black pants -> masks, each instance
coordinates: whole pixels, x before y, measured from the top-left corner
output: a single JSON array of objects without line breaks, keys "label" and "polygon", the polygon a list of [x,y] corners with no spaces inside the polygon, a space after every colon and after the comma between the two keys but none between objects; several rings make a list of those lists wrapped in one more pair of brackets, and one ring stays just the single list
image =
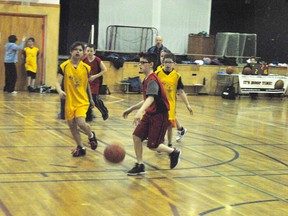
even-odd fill
[{"label": "black pants", "polygon": [[15,86],[17,79],[17,72],[15,63],[4,63],[5,65],[5,82],[4,91],[11,93],[12,92],[15,90]]},{"label": "black pants", "polygon": [[[108,117],[108,110],[99,96],[100,95],[95,94],[92,94],[92,98],[95,104],[95,105],[100,112],[101,112],[102,116],[102,117],[105,121]],[[89,106],[89,108],[86,114],[86,120],[88,121],[92,121],[93,118],[92,114],[92,110]]]}]

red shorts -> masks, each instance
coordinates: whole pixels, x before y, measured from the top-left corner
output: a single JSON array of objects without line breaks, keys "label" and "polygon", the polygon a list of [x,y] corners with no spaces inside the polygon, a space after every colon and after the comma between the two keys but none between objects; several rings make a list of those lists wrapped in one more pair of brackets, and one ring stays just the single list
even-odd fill
[{"label": "red shorts", "polygon": [[168,117],[168,113],[157,113],[159,114],[154,114],[152,115],[148,114],[144,114],[144,115],[140,122],[135,129],[133,135],[134,135],[138,137],[143,141],[143,140],[148,139],[147,146],[150,148],[157,148],[160,144],[164,142],[164,139],[169,123]]}]

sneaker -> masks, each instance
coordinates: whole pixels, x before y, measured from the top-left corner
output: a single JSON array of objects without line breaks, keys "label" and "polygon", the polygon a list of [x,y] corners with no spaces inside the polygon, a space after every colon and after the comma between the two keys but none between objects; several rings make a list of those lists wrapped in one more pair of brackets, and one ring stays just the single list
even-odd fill
[{"label": "sneaker", "polygon": [[170,152],[169,158],[170,156],[170,169],[174,169],[178,164],[180,161],[180,159],[181,151],[176,149],[175,147],[174,150],[171,154]]},{"label": "sneaker", "polygon": [[97,148],[98,144],[95,133],[93,132],[92,131],[93,137],[91,138],[87,138],[89,139],[89,143],[91,147],[92,150],[95,150]]},{"label": "sneaker", "polygon": [[145,173],[145,168],[144,164],[140,164],[136,163],[134,167],[130,170],[127,172],[128,177],[129,176],[144,175]]},{"label": "sneaker", "polygon": [[73,149],[71,153],[73,157],[78,157],[86,155],[86,151],[85,147],[78,146],[74,149]]},{"label": "sneaker", "polygon": [[176,141],[178,142],[184,137],[187,132],[187,129],[185,128],[182,129],[184,130],[178,130],[177,132]]},{"label": "sneaker", "polygon": [[172,147],[172,144],[168,144],[168,147]]},{"label": "sneaker", "polygon": [[106,113],[102,115],[102,117],[104,121],[108,119],[109,117],[108,113]]},{"label": "sneaker", "polygon": [[19,92],[15,91],[13,91],[9,93],[13,94],[17,94]]}]

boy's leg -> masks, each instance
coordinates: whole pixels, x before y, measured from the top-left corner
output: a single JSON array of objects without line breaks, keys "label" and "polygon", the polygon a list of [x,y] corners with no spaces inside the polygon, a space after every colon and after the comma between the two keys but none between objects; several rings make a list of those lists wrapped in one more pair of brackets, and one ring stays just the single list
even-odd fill
[{"label": "boy's leg", "polygon": [[35,86],[35,79],[34,77],[31,81],[31,87],[34,88]]},{"label": "boy's leg", "polygon": [[69,120],[67,121],[72,135],[77,145],[75,149],[72,152],[73,157],[85,156],[84,155],[86,154],[86,150],[82,143],[81,136],[78,130],[77,125],[75,119],[71,120]]},{"label": "boy's leg", "polygon": [[133,135],[134,147],[137,162],[133,168],[127,172],[127,175],[133,176],[137,175],[141,175],[145,174],[145,167],[143,161],[142,154],[143,156],[143,148],[141,138],[137,137],[138,136]]},{"label": "boy's leg", "polygon": [[105,120],[109,117],[108,113],[108,109],[107,108],[104,104],[100,97],[98,97],[100,96],[96,94],[92,94],[93,100],[95,104],[95,105],[100,112],[101,112],[103,120]]},{"label": "boy's leg", "polygon": [[169,147],[172,147],[172,136],[173,134],[172,130],[172,126],[169,126],[167,130],[167,134],[168,144]]},{"label": "boy's leg", "polygon": [[142,162],[143,164],[143,159],[142,157],[143,153],[143,149],[142,142],[140,138],[134,135],[133,134],[134,148],[134,149],[136,156],[137,163],[141,164]]},{"label": "boy's leg", "polygon": [[67,121],[71,132],[74,139],[78,147],[79,146],[84,147],[82,143],[81,136],[77,128],[77,125],[75,120],[69,120]]},{"label": "boy's leg", "polygon": [[77,117],[76,118],[76,122],[80,129],[85,132],[85,133],[88,137],[90,145],[91,145],[91,149],[94,150],[96,149],[98,144],[97,141],[95,133],[91,131],[91,129],[90,125],[86,123],[85,118],[81,116]]}]

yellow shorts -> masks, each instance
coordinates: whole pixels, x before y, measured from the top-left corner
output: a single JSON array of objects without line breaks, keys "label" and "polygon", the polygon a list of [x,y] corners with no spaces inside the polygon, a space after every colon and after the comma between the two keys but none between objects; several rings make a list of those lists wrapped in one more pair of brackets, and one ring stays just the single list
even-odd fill
[{"label": "yellow shorts", "polygon": [[89,103],[88,105],[83,105],[78,107],[74,107],[66,108],[65,106],[65,120],[72,120],[77,117],[82,117],[86,118],[86,113],[89,107]]}]

